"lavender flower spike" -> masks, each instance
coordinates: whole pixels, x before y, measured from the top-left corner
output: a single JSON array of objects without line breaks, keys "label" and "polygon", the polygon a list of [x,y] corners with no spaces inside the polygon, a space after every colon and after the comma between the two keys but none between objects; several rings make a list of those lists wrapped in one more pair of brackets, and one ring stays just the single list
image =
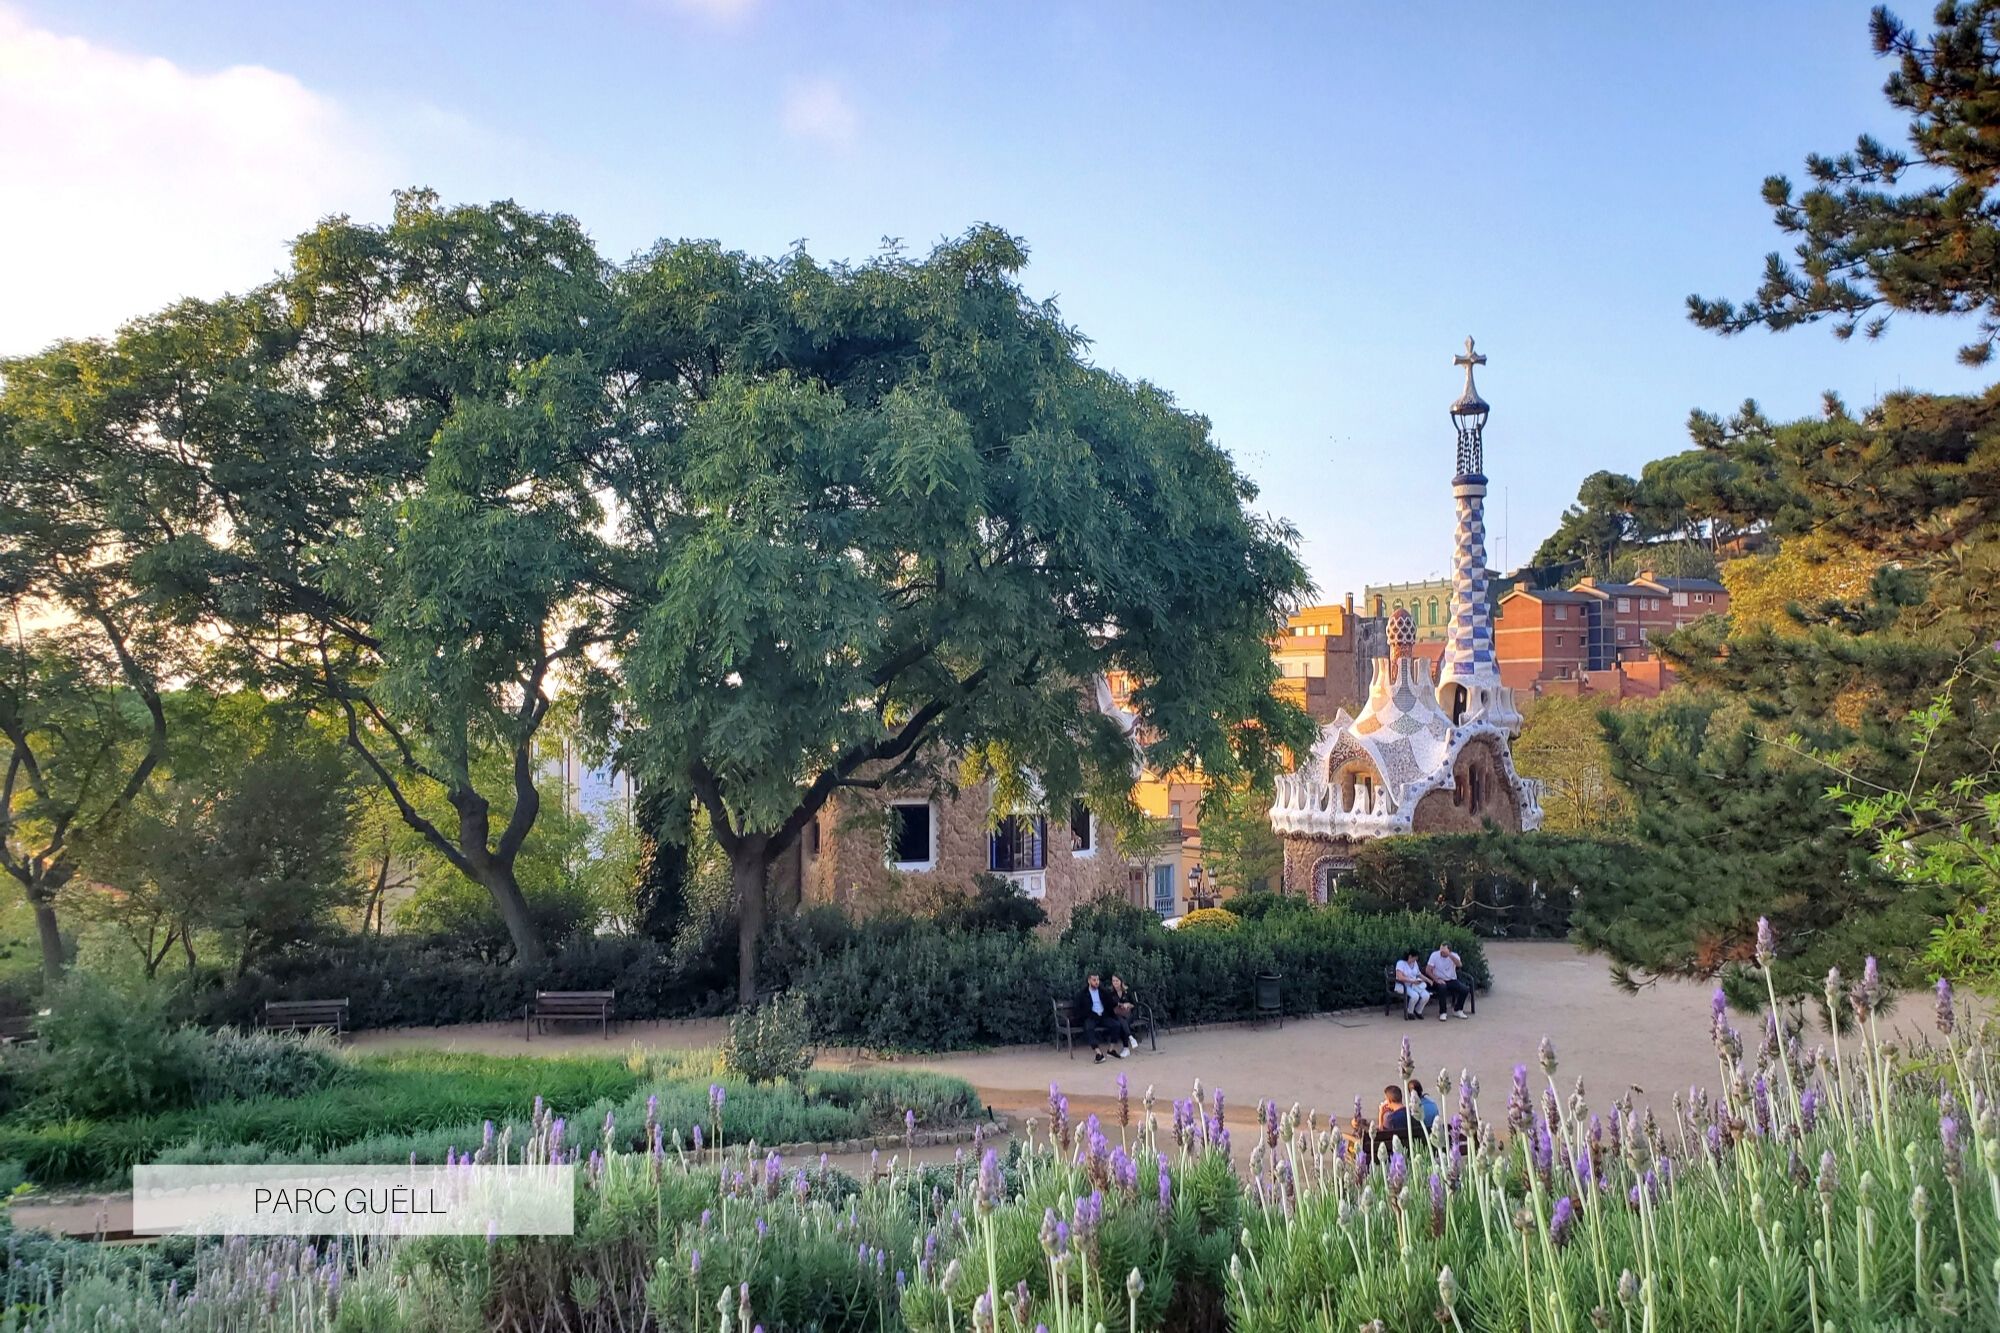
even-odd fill
[{"label": "lavender flower spike", "polygon": [[1952,988],[1948,979],[1940,976],[1936,988],[1936,1020],[1940,1032],[1947,1036],[1952,1035],[1955,1027],[1955,1019]]},{"label": "lavender flower spike", "polygon": [[1775,934],[1768,917],[1760,917],[1757,924],[1756,935],[1755,956],[1760,966],[1768,968],[1775,958]]}]

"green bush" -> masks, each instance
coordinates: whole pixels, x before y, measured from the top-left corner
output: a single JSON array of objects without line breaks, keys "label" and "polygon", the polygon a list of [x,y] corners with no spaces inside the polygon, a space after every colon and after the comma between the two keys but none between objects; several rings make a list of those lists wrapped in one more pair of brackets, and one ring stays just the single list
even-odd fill
[{"label": "green bush", "polygon": [[1364,844],[1357,852],[1355,870],[1341,881],[1341,902],[1359,912],[1427,911],[1488,938],[1565,938],[1570,932],[1573,914],[1588,892],[1628,880],[1644,853],[1638,846],[1615,839],[1549,833],[1513,834],[1489,830],[1474,834],[1442,834],[1382,839]]},{"label": "green bush", "polygon": [[729,1070],[756,1083],[797,1077],[813,1063],[812,1026],[806,1013],[804,996],[790,990],[733,1015],[723,1057]]},{"label": "green bush", "polygon": [[120,1114],[141,1106],[176,1107],[189,1104],[200,1091],[204,1070],[203,1034],[176,1026],[168,1019],[161,995],[151,990],[119,991],[84,976],[74,976],[51,996],[51,1011],[38,1023],[42,1053],[30,1099],[62,1114],[85,1117]]},{"label": "green bush", "polygon": [[[1042,1041],[1050,1034],[1050,999],[1072,996],[1089,971],[1120,976],[1173,1027],[1253,1017],[1253,981],[1260,971],[1281,974],[1281,997],[1287,1012],[1302,1013],[1375,1006],[1382,1000],[1384,968],[1412,947],[1428,950],[1448,938],[1466,959],[1465,973],[1477,986],[1490,984],[1483,948],[1470,930],[1421,914],[1360,915],[1323,907],[1303,912],[1273,913],[1227,931],[1168,931],[1149,915],[1112,911],[1082,912],[1060,939],[946,932],[928,924],[906,921],[858,926],[840,950],[802,961],[797,975],[822,1040],[894,1049],[947,1050]],[[950,996],[951,1004],[912,1003],[912,996]]]},{"label": "green bush", "polygon": [[949,903],[935,914],[935,920],[943,928],[967,931],[994,930],[1024,933],[1047,923],[1047,916],[1040,904],[1026,897],[1010,882],[990,874],[975,875],[975,890],[969,895]]}]

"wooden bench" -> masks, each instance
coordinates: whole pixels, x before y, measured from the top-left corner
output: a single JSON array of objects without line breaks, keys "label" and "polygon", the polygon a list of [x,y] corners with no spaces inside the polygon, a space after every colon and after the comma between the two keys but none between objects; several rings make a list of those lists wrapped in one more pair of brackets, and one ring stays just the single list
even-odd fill
[{"label": "wooden bench", "polygon": [[[1405,998],[1398,990],[1394,963],[1385,967],[1385,1018],[1403,1007]],[[1468,980],[1466,984],[1465,1012],[1469,1014],[1476,1013],[1477,987]],[[1442,990],[1432,988],[1430,998],[1435,999],[1443,1013],[1445,1003]]]},{"label": "wooden bench", "polygon": [[[1051,998],[1054,1029],[1054,1044],[1057,1050],[1067,1047],[1070,1058],[1074,1058],[1075,1041],[1083,1030],[1075,1021],[1071,1003],[1058,998]],[[1143,1033],[1151,1044],[1151,1049],[1156,1052],[1158,1048],[1157,1036],[1162,1027],[1157,1021],[1149,1004],[1132,997],[1128,994],[1127,1002],[1133,1006],[1125,1021],[1135,1037]]]},{"label": "wooden bench", "polygon": [[34,1015],[19,1015],[15,1016],[0,1017],[0,1046],[32,1043],[38,1040],[39,1035],[36,1029]]},{"label": "wooden bench", "polygon": [[600,1024],[603,1037],[608,1038],[616,992],[606,991],[564,992],[536,991],[534,1003],[527,1012],[525,1037],[530,1040],[538,1027],[545,1033],[550,1022],[596,1022]]},{"label": "wooden bench", "polygon": [[266,1002],[259,1026],[268,1031],[303,1031],[328,1030],[337,1037],[345,1033],[350,1001],[346,998],[323,1000],[273,1001]]}]

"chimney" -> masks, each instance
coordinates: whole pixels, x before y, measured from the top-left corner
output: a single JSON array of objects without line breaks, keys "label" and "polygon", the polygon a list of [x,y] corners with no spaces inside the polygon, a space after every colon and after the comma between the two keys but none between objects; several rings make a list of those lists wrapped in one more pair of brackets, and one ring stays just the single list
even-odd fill
[{"label": "chimney", "polygon": [[1353,593],[1350,591],[1346,593],[1344,601],[1344,609],[1347,616],[1352,617],[1355,612],[1355,601]]},{"label": "chimney", "polygon": [[1386,595],[1378,593],[1375,598],[1372,614],[1377,617],[1386,617]]}]

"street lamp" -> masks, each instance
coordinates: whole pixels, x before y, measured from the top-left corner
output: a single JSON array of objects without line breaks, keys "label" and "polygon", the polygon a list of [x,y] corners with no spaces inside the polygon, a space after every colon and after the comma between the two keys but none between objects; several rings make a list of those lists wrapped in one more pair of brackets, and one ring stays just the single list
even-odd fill
[{"label": "street lamp", "polygon": [[1198,904],[1202,896],[1203,872],[1201,864],[1194,864],[1188,871],[1188,881],[1190,901]]}]

